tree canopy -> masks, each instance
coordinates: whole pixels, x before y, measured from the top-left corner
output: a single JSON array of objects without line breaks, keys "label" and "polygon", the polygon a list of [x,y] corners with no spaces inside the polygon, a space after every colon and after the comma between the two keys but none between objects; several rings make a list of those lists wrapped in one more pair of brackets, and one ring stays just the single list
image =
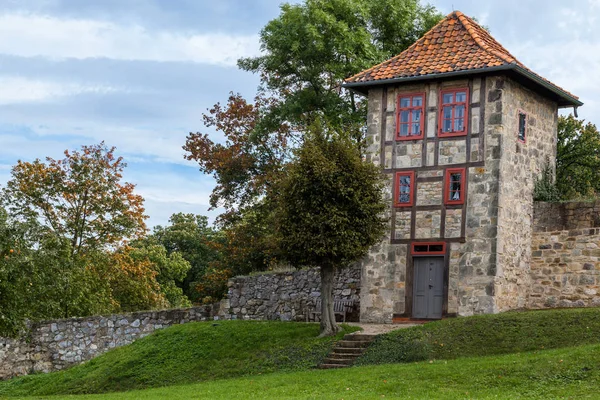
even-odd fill
[{"label": "tree canopy", "polygon": [[[168,226],[155,226],[152,233],[143,242],[147,245],[158,244],[166,250],[166,256],[170,259],[174,257],[180,257],[189,264],[184,273],[177,275],[170,273],[174,284],[183,291],[186,297],[195,302],[200,302],[205,297],[221,297],[224,293],[217,295],[211,290],[198,290],[198,285],[207,282],[215,264],[220,260],[221,254],[220,250],[224,241],[223,235],[215,229],[209,226],[207,217],[199,215],[179,213],[175,213],[170,217]],[[228,275],[225,279],[225,286],[227,281]],[[177,269],[182,272],[181,268]]]},{"label": "tree canopy", "polygon": [[568,116],[559,116],[558,122],[557,149],[555,170],[548,161],[548,163],[536,181],[534,193],[534,200],[545,201],[563,201],[597,197],[600,192],[600,133],[594,124],[576,118],[572,115]]},{"label": "tree canopy", "polygon": [[318,118],[324,119],[333,127],[344,130],[357,140],[361,139],[361,129],[365,121],[365,107],[352,92],[340,89],[344,79],[402,52],[443,18],[432,6],[422,6],[419,0],[383,0],[375,2],[368,0],[307,0],[299,4],[282,4],[280,15],[268,23],[261,31],[260,38],[262,54],[257,57],[245,58],[238,61],[239,68],[259,74],[261,78],[261,89],[277,98],[279,102],[267,112],[266,124],[258,123],[259,132],[268,132],[271,120],[290,122],[294,127],[304,130]]},{"label": "tree canopy", "polygon": [[72,252],[77,253],[83,250],[99,249],[109,245],[116,245],[125,239],[134,238],[146,232],[143,198],[134,193],[134,184],[122,182],[122,173],[126,165],[121,157],[115,157],[114,153],[115,149],[102,144],[81,147],[81,151],[64,151],[64,159],[56,160],[48,157],[45,163],[38,159],[32,162],[19,161],[11,170],[12,177],[2,191],[2,203],[13,215],[25,218],[38,218],[47,229],[58,237],[69,240]]},{"label": "tree canopy", "polygon": [[557,156],[556,163],[556,186],[563,200],[574,198],[594,196],[600,193],[600,134],[594,124],[577,119],[573,115],[559,117],[558,126]]},{"label": "tree canopy", "polygon": [[265,196],[268,189],[278,178],[284,165],[293,158],[292,151],[302,144],[304,132],[317,120],[325,121],[324,126],[353,139],[357,146],[361,146],[366,118],[366,104],[352,92],[341,88],[343,80],[404,50],[443,18],[432,6],[424,6],[417,0],[384,0],[377,2],[366,0],[307,0],[299,4],[282,4],[280,15],[265,25],[260,35],[262,55],[238,60],[240,69],[259,74],[261,82],[255,102],[246,101],[241,95],[232,94],[226,105],[216,104],[204,117],[205,126],[223,134],[225,141],[216,144],[207,133],[189,133],[185,147],[187,159],[198,162],[201,172],[212,174],[218,183],[211,196],[211,206],[225,206],[226,212],[219,220],[228,221],[232,214],[242,213],[246,207],[252,207]]},{"label": "tree canopy", "polygon": [[[65,159],[28,162],[19,161],[12,169],[12,177],[2,192],[0,210],[0,336],[17,334],[26,319],[36,320],[128,311],[187,306],[191,304],[180,286],[185,279],[191,267],[184,254],[193,260],[194,249],[168,249],[159,242],[145,239],[143,198],[134,192],[134,185],[122,181],[122,173],[126,165],[121,158],[115,156],[115,149],[102,144],[82,147],[80,151],[65,151]],[[197,221],[206,229],[206,220],[198,217]],[[169,246],[177,240],[164,240]],[[177,237],[169,233],[160,237]]]}]

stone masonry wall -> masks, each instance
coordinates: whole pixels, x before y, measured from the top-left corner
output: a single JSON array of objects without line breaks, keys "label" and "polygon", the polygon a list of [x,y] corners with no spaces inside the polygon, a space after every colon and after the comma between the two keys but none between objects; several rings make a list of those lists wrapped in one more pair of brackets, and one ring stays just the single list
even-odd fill
[{"label": "stone masonry wall", "polygon": [[[217,319],[292,320],[305,321],[307,309],[313,308],[320,293],[320,278],[318,268],[235,278],[229,281],[228,298],[216,304],[189,308],[82,318],[77,318],[31,323],[21,339],[0,338],[0,379],[40,372],[57,371],[93,358],[113,348],[128,344],[155,331],[176,324]],[[334,297],[359,301],[360,288],[360,266],[355,266],[337,272],[334,283]],[[353,319],[358,319],[358,311]]]},{"label": "stone masonry wall", "polygon": [[532,247],[531,276],[531,286],[528,305],[529,308],[575,307],[600,306],[600,228],[586,228],[575,230],[566,230],[550,232],[537,232],[533,234]]},{"label": "stone masonry wall", "polygon": [[[498,221],[497,268],[494,291],[497,311],[526,307],[531,282],[530,275],[533,210],[533,192],[535,180],[548,162],[553,167],[556,152],[557,116],[557,104],[525,88],[515,81],[505,78],[496,80],[494,95],[501,97],[502,102],[498,104],[497,113],[489,117],[500,119],[503,127],[501,156]],[[519,111],[526,113],[526,138],[525,143],[518,141]]]},{"label": "stone masonry wall", "polygon": [[[314,308],[317,300],[320,296],[320,273],[318,268],[307,269],[283,273],[236,277],[230,280],[226,308],[227,317],[233,319],[249,319],[293,321],[305,321],[307,317],[306,312]],[[360,290],[360,270],[358,266],[337,270],[334,280],[334,299],[350,299],[358,302]]]},{"label": "stone masonry wall", "polygon": [[543,232],[547,232],[578,229],[585,228],[600,227],[600,200],[586,202],[574,202],[556,203],[536,202],[534,207],[533,226],[534,231]]},{"label": "stone masonry wall", "polygon": [[[368,255],[361,261],[360,321],[367,323],[392,323],[393,313],[404,313],[406,267],[408,244],[391,244],[392,233],[398,239],[410,238],[410,222],[411,218],[409,213],[397,213],[395,223],[392,217],[392,201],[393,173],[388,173],[386,187],[384,191],[384,201],[390,206],[383,216],[389,220],[389,225],[381,242],[371,248]],[[369,90],[368,100],[366,160],[387,169],[395,167],[402,168],[417,167],[422,165],[422,146],[406,145],[395,142],[395,113],[396,93],[387,89],[375,88]],[[407,87],[407,90],[423,91],[423,86]]]},{"label": "stone masonry wall", "polygon": [[[484,161],[484,166],[475,166],[468,168],[467,202],[466,212],[465,243],[450,243],[448,313],[464,316],[496,312],[494,299],[493,284],[496,271],[496,248],[498,201],[498,181],[503,130],[502,125],[496,116],[502,98],[496,95],[497,82],[501,81],[502,77],[489,77],[481,79],[473,79],[471,99],[471,108],[470,135],[476,137],[472,143],[469,161]],[[447,230],[453,226],[450,220],[452,213],[447,213]]]},{"label": "stone masonry wall", "polygon": [[27,336],[21,339],[0,338],[0,380],[36,372],[49,372],[63,369],[90,359],[111,349],[128,344],[139,338],[146,336],[156,330],[176,324],[206,320],[219,313],[218,306],[203,306],[185,309],[167,310],[152,312],[140,312],[107,316],[97,316],[85,318],[75,318],[52,321],[44,321],[31,324]]}]

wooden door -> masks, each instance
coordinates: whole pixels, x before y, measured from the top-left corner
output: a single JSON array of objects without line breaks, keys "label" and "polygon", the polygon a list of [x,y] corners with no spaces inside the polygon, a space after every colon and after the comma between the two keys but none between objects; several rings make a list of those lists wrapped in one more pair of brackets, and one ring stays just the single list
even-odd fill
[{"label": "wooden door", "polygon": [[415,257],[413,263],[414,267],[413,294],[413,318],[426,319],[440,319],[442,315],[444,299],[444,257]]}]

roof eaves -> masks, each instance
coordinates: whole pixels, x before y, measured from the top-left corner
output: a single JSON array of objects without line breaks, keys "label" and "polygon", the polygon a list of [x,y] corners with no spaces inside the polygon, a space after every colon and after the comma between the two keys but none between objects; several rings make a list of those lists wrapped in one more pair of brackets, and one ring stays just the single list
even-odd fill
[{"label": "roof eaves", "polygon": [[513,70],[517,73],[533,81],[565,100],[565,103],[560,107],[578,107],[584,104],[574,96],[557,86],[515,63],[511,63],[498,66],[449,72],[429,74],[425,75],[392,78],[388,79],[359,82],[346,82],[342,84],[342,87],[360,92],[366,95],[366,91],[359,90],[362,88],[399,83],[446,78],[492,72]]},{"label": "roof eaves", "polygon": [[566,100],[567,104],[561,107],[578,107],[583,105],[584,103],[580,101],[580,100],[564,90],[548,81],[547,81],[529,70],[518,65],[515,65],[515,71],[520,74],[532,80],[538,84],[554,93],[560,97]]},{"label": "roof eaves", "polygon": [[491,72],[514,69],[516,65],[514,64],[504,64],[504,65],[489,67],[456,71],[412,76],[391,78],[387,79],[356,82],[343,82],[342,87],[350,89],[351,88],[356,88],[370,86],[388,85],[395,83],[426,80],[468,75]]}]

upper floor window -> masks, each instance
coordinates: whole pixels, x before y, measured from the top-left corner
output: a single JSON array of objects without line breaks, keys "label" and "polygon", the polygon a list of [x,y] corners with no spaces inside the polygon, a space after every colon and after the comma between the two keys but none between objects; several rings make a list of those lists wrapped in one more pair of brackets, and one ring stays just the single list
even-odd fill
[{"label": "upper floor window", "polygon": [[445,179],[445,192],[444,196],[445,200],[445,204],[464,204],[465,198],[465,168],[450,168],[446,170]]},{"label": "upper floor window", "polygon": [[523,143],[527,142],[526,141],[526,129],[527,115],[523,111],[519,111],[518,114],[518,140]]},{"label": "upper floor window", "polygon": [[447,136],[453,136],[466,135],[467,131],[468,117],[468,88],[462,88],[458,89],[453,89],[443,90],[441,93],[441,114],[439,120],[439,125],[440,137]]},{"label": "upper floor window", "polygon": [[414,171],[408,171],[404,172],[396,172],[395,177],[394,205],[397,207],[412,206],[413,204],[414,194],[415,176]]},{"label": "upper floor window", "polygon": [[423,138],[424,124],[424,115],[425,93],[412,93],[410,94],[401,94],[398,96],[397,111],[397,125],[396,140],[411,140]]}]

